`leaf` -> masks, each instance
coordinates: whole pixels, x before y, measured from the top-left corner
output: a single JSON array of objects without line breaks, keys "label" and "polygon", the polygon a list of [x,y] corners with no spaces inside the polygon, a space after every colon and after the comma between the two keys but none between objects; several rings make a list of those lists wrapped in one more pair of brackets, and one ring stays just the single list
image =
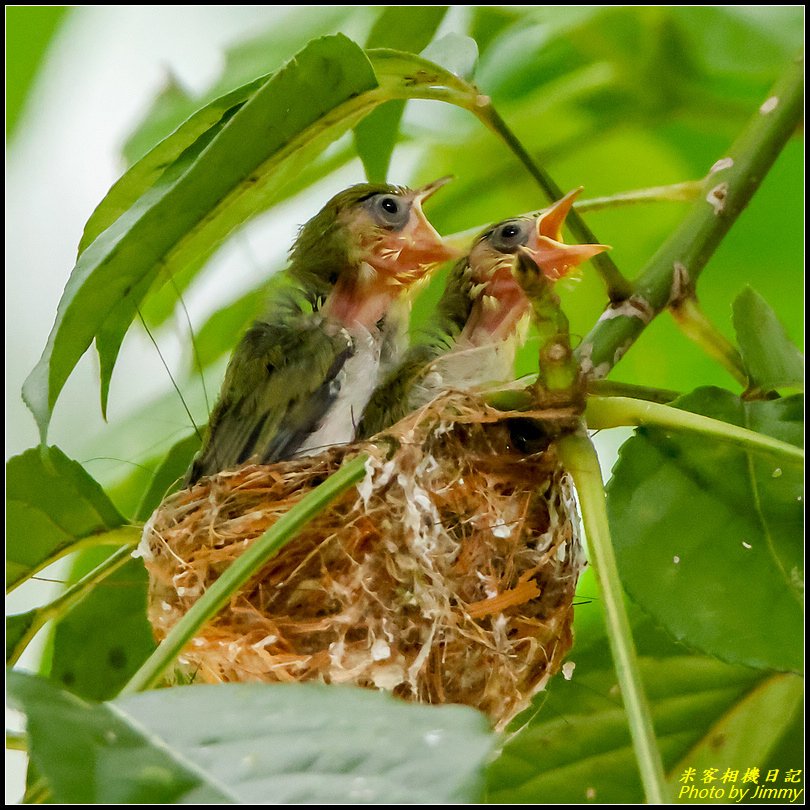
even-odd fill
[{"label": "leaf", "polygon": [[[598,600],[576,607],[575,646],[567,658],[576,665],[570,681],[557,676],[536,700],[534,707],[512,725],[520,730],[508,738],[501,755],[487,770],[487,800],[497,803],[616,803],[625,804],[642,803],[644,798],[602,620]],[[717,748],[717,758],[706,767],[715,767],[738,751],[736,767],[758,764],[757,754],[770,752],[782,743],[796,714],[795,694],[802,689],[802,679],[793,675],[775,676],[686,652],[631,604],[631,621],[665,770],[674,796],[684,767],[697,767],[699,752]],[[593,574],[589,570],[581,579],[578,593],[593,594]],[[793,748],[779,764],[800,762],[801,749]],[[773,713],[780,696],[785,698],[778,721]]]},{"label": "leaf", "polygon": [[148,578],[141,559],[130,559],[121,567],[98,584],[69,612],[55,624],[49,677],[75,694],[88,699],[106,699],[114,696],[155,649],[152,629],[146,615]]},{"label": "leaf", "polygon": [[735,299],[733,305],[733,321],[744,363],[749,376],[749,386],[768,391],[784,387],[804,387],[804,360],[800,351],[790,339],[771,307],[755,290],[748,286]]},{"label": "leaf", "polygon": [[[472,91],[463,81],[427,61],[393,51],[371,51],[368,56],[342,35],[315,40],[261,86],[249,101],[237,110],[200,152],[201,138],[186,150],[151,189],[82,253],[62,296],[55,323],[42,356],[23,387],[24,397],[44,437],[56,399],[73,367],[95,337],[102,367],[102,404],[106,399],[112,369],[120,344],[139,303],[162,270],[165,279],[206,251],[265,203],[320,152],[376,106],[391,98],[435,96],[437,83],[468,98]],[[369,57],[380,74],[379,88]]]},{"label": "leaf", "polygon": [[[608,488],[608,509],[621,577],[629,595],[681,642],[728,661],[755,667],[800,671],[802,666],[802,594],[803,566],[802,479],[799,470],[778,468],[768,459],[698,437],[645,428],[623,445]],[[780,400],[746,402],[721,389],[703,388],[675,401],[675,406],[748,428],[802,446],[803,401],[800,395]]]},{"label": "leaf", "polygon": [[249,216],[257,198],[267,194],[271,183],[282,184],[284,172],[293,173],[294,165],[308,161],[314,151],[335,138],[352,123],[340,116],[336,124],[323,123],[324,114],[377,85],[374,73],[362,51],[342,35],[315,40],[261,86],[200,151],[199,139],[171,167],[171,175],[163,174],[160,187],[153,187],[81,254],[64,292],[44,354],[24,385],[24,395],[44,436],[57,395],[79,358],[96,336],[102,367],[102,401],[106,399],[112,363],[136,307],[161,269],[168,273],[183,266]]},{"label": "leaf", "polygon": [[430,707],[407,704],[387,695],[354,688],[314,685],[238,684],[180,687],[143,693],[100,705],[90,705],[42,680],[15,672],[9,676],[9,697],[26,714],[31,758],[51,786],[56,801],[64,803],[230,803],[327,804],[339,799],[357,804],[388,803],[437,803],[475,801],[479,793],[481,766],[496,741],[482,715],[461,706]]},{"label": "leaf", "polygon": [[474,74],[478,59],[478,48],[474,39],[454,33],[450,33],[431,43],[422,53],[424,57],[440,65],[461,78],[470,81]]},{"label": "leaf", "polygon": [[196,433],[192,433],[172,446],[168,453],[154,473],[151,481],[140,502],[136,512],[135,519],[139,521],[146,521],[152,513],[169,494],[179,489],[183,478],[195,454],[201,446],[200,438]]},{"label": "leaf", "polygon": [[[427,46],[448,10],[448,6],[389,6],[383,7],[368,37],[366,48],[390,48],[418,53]],[[391,157],[398,135],[400,122],[405,106],[405,101],[391,101],[373,111],[354,128],[355,146],[364,166],[367,178],[371,182],[385,182]]]},{"label": "leaf", "polygon": [[[694,802],[699,796],[700,784],[692,786],[679,783],[679,777],[687,768],[694,768],[698,775],[711,768],[717,768],[722,775],[726,769],[744,771],[747,765],[764,762],[794,721],[802,712],[803,680],[793,675],[776,675],[764,679],[719,719],[702,739],[673,767],[670,782],[674,795],[680,800]],[[756,786],[749,783],[737,786],[738,791],[748,791],[750,797]],[[793,750],[788,761],[794,764],[799,761],[798,752]],[[744,793],[737,792],[736,802],[744,800]],[[725,799],[729,801],[734,800],[727,789]]]},{"label": "leaf", "polygon": [[114,545],[126,543],[127,530],[116,531],[125,521],[97,483],[79,463],[70,459],[56,447],[41,448],[36,447],[12,458],[6,464],[6,532],[6,588],[12,589],[55,560],[92,538],[100,544]]}]

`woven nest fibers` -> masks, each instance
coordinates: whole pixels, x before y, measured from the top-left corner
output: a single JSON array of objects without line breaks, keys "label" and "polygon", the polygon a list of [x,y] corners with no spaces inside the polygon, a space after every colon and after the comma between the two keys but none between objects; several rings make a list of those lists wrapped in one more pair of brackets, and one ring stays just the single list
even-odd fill
[{"label": "woven nest fibers", "polygon": [[572,484],[548,441],[528,452],[519,430],[528,420],[510,418],[467,395],[445,395],[399,424],[378,444],[336,448],[315,456],[264,466],[252,465],[218,474],[168,498],[146,524],[141,550],[150,575],[150,619],[160,640],[224,569],[283,514],[339,467],[344,458],[369,452],[366,479],[337,499],[270,560],[184,650],[180,662],[184,677],[206,682],[241,681],[291,682],[315,680],[389,690],[404,699],[428,703],[462,703],[484,710],[499,729],[520,711],[559,668],[571,645],[572,601],[582,562]]}]

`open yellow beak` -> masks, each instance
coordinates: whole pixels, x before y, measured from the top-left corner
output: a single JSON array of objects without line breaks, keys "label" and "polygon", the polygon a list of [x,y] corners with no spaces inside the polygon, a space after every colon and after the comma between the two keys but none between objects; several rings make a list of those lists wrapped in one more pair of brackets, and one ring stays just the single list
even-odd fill
[{"label": "open yellow beak", "polygon": [[610,246],[599,244],[568,245],[563,242],[562,229],[565,219],[582,189],[580,187],[571,191],[537,218],[534,231],[531,235],[525,249],[535,263],[548,278],[556,280],[568,274],[572,269],[602,252],[610,249]]},{"label": "open yellow beak", "polygon": [[458,250],[445,243],[441,236],[430,223],[422,210],[422,203],[442,187],[453,180],[453,176],[445,176],[416,190],[412,210],[413,218],[407,227],[408,233],[408,250],[419,256],[421,264],[434,264],[458,258],[463,254]]}]

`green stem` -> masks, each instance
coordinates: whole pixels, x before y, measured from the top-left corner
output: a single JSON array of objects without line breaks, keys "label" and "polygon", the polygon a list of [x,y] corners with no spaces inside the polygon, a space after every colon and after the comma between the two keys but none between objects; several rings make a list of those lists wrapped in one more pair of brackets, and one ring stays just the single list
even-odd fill
[{"label": "green stem", "polygon": [[803,464],[804,454],[802,449],[760,433],[732,424],[667,405],[622,397],[605,397],[593,396],[588,398],[585,416],[589,429],[601,429],[625,426],[647,426],[695,433],[738,446],[743,450],[764,453],[778,457],[781,461]]},{"label": "green stem", "polygon": [[[471,109],[481,121],[505,142],[536,181],[550,202],[556,201],[565,195],[550,176],[537,164],[494,107],[489,99]],[[609,297],[612,302],[622,301],[628,298],[633,290],[632,284],[623,276],[609,254],[602,252],[591,260],[605,283]],[[585,243],[600,243],[597,238],[579,214],[573,209],[568,216],[568,226],[579,241]]]},{"label": "green stem", "polygon": [[27,736],[24,732],[15,731],[6,729],[6,750],[28,751]]},{"label": "green stem", "polygon": [[587,393],[605,397],[627,397],[665,404],[671,402],[681,396],[680,392],[632,384],[606,380],[589,380],[587,387]]},{"label": "green stem", "polygon": [[172,629],[164,640],[124,687],[120,694],[129,694],[154,686],[176,657],[204,624],[212,618],[228,603],[231,598],[263,565],[296,536],[302,528],[336,498],[363,478],[368,457],[364,454],[346,463],[319,486],[304,497],[251,545],[225,571]]},{"label": "green stem", "polygon": [[70,610],[103,580],[124,565],[130,558],[136,542],[131,542],[116,551],[49,604],[31,611],[32,619],[25,633],[7,654],[6,665],[10,666],[14,664],[28,645],[47,622],[62,616]]},{"label": "green stem", "polygon": [[124,526],[102,533],[88,536],[55,551],[48,558],[38,561],[36,565],[17,580],[8,585],[6,592],[9,593],[50,565],[68,555],[81,550],[103,546],[132,546],[140,535],[140,530],[132,526]]},{"label": "green stem", "polygon": [[672,303],[679,300],[686,289],[694,289],[699,275],[727,232],[745,207],[801,120],[803,109],[803,64],[801,60],[792,64],[768,95],[767,100],[755,113],[737,140],[711,173],[708,194],[694,204],[680,225],[648,263],[634,284],[634,297],[641,306],[641,313],[610,308],[583,341],[577,352],[596,376],[605,376],[641,333],[652,318]]},{"label": "green stem", "polygon": [[699,305],[694,295],[690,294],[670,306],[670,310],[677,324],[683,333],[694,342],[708,355],[719,362],[745,389],[748,385],[748,376],[741,355],[737,349],[717,328],[708,318]]},{"label": "green stem", "polygon": [[570,434],[559,440],[557,444],[562,462],[574,480],[580,505],[591,558],[602,598],[609,641],[619,685],[622,694],[635,753],[647,802],[651,804],[661,804],[670,801],[648,703],[645,695],[632,634],[625,607],[623,593],[610,537],[603,483],[596,451],[588,438],[580,434]]},{"label": "green stem", "polygon": [[519,254],[517,277],[532,306],[533,318],[538,333],[539,351],[537,380],[533,383],[534,405],[541,407],[579,403],[581,408],[583,400],[579,366],[574,360],[571,347],[568,321],[560,306],[560,301],[554,290],[554,283],[542,273],[528,254]]},{"label": "green stem", "polygon": [[[575,211],[585,212],[645,203],[663,201],[681,202],[694,200],[705,186],[705,180],[699,180],[621,192],[608,196],[579,200],[572,205]],[[466,251],[474,238],[488,227],[489,223],[448,235],[444,238],[446,242],[459,249]],[[533,217],[548,211],[547,207],[519,214],[518,216]]]},{"label": "green stem", "polygon": [[698,198],[706,183],[706,178],[698,180],[685,181],[677,183],[617,193],[611,195],[583,200],[573,205],[575,209],[582,212],[601,210],[609,208],[653,202],[669,201],[674,202],[691,202]]}]

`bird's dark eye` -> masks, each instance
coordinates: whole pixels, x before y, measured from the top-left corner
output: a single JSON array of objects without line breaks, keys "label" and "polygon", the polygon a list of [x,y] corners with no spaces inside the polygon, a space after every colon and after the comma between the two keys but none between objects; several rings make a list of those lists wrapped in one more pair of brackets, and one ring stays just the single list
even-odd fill
[{"label": "bird's dark eye", "polygon": [[392,230],[401,230],[407,224],[410,214],[410,205],[403,199],[391,194],[377,194],[370,198],[368,202],[372,212],[380,225]]},{"label": "bird's dark eye", "polygon": [[493,247],[500,252],[513,253],[517,250],[519,246],[527,244],[531,224],[517,220],[504,223],[496,227],[491,234],[490,239]]}]

